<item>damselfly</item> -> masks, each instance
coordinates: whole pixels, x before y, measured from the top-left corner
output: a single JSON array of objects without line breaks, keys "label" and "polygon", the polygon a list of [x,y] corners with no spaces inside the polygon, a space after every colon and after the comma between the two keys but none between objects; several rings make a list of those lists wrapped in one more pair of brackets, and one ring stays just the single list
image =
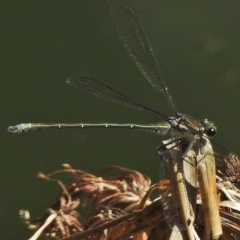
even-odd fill
[{"label": "damselfly", "polygon": [[9,127],[7,131],[14,133],[26,132],[31,130],[50,129],[79,128],[118,128],[141,129],[149,130],[164,135],[170,132],[173,135],[179,134],[192,141],[200,136],[212,137],[216,132],[215,126],[205,118],[197,122],[191,121],[183,114],[178,111],[172,99],[172,97],[165,83],[157,60],[154,54],[147,36],[138,18],[131,9],[121,5],[115,5],[111,7],[111,15],[116,28],[121,39],[126,49],[140,71],[151,85],[158,91],[162,93],[166,100],[173,114],[171,117],[149,108],[137,102],[123,94],[93,79],[85,77],[72,77],[67,80],[68,84],[79,89],[84,92],[112,102],[121,104],[131,108],[147,112],[152,114],[164,120],[164,122],[154,124],[116,123],[58,123],[54,124],[32,123],[24,123]]}]

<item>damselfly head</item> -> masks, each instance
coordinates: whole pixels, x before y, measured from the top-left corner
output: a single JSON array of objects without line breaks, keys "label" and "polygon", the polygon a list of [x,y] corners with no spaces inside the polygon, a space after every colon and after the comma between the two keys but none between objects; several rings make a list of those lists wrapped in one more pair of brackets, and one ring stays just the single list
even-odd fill
[{"label": "damselfly head", "polygon": [[217,130],[214,124],[207,119],[208,118],[202,118],[201,120],[200,118],[199,124],[200,130],[205,134],[206,134],[207,137],[212,137],[216,134]]}]

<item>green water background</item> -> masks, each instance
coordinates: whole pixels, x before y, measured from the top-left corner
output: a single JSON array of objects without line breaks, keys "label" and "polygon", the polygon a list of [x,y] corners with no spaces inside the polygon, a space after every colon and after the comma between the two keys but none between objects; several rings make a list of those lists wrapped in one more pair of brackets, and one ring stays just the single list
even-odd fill
[{"label": "green water background", "polygon": [[82,75],[95,78],[147,105],[166,114],[171,114],[164,98],[150,86],[134,65],[119,39],[109,15],[109,7],[115,3],[121,3],[132,7],[139,17],[146,30],[160,64],[164,77],[179,110],[196,118],[207,117],[215,122],[218,128],[218,134],[215,139],[229,149],[239,154],[238,141],[240,130],[239,96],[240,84],[240,16],[239,11],[240,1],[212,1],[186,2],[155,1],[95,1],[91,0],[73,1],[1,1],[0,6],[0,50],[1,54],[0,105],[1,112],[0,137],[1,169],[0,220],[1,239],[27,239],[32,235],[20,221],[18,215],[18,209],[29,209],[34,217],[41,216],[60,191],[57,185],[36,178],[37,172],[42,171],[46,173],[61,168],[61,164],[66,162],[77,168],[92,172],[108,164],[116,164],[141,171],[151,177],[154,183],[164,174],[155,149],[164,138],[146,132],[123,130],[92,130],[44,131],[15,135],[7,133],[7,126],[25,122],[118,122],[152,123],[160,121],[153,116],[104,101],[87,95],[67,86],[64,80],[73,75]]}]

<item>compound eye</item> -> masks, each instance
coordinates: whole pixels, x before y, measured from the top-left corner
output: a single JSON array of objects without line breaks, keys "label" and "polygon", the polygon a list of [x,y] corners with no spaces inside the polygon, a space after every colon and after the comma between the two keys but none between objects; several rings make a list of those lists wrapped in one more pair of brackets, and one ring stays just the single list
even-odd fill
[{"label": "compound eye", "polygon": [[208,128],[205,133],[207,133],[205,134],[209,137],[213,137],[216,133],[216,129],[212,127],[210,128]]}]

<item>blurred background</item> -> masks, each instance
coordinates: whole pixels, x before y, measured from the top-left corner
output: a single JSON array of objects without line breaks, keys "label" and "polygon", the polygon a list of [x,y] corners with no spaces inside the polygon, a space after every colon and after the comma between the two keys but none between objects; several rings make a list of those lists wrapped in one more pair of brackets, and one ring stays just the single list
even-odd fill
[{"label": "blurred background", "polygon": [[240,47],[239,16],[240,1],[229,1],[169,2],[156,0],[100,1],[87,0],[77,1],[0,1],[1,62],[0,99],[1,116],[0,135],[1,170],[0,219],[1,239],[28,239],[32,233],[19,221],[18,209],[29,209],[33,217],[41,217],[60,191],[59,186],[36,178],[36,174],[40,171],[47,173],[60,168],[62,163],[69,163],[74,167],[93,173],[107,164],[116,164],[141,171],[149,176],[155,183],[164,173],[156,149],[165,138],[147,132],[124,130],[74,130],[29,132],[25,134],[9,134],[6,127],[24,122],[87,122],[154,123],[160,121],[153,116],[104,101],[88,95],[68,86],[65,81],[69,76],[82,75],[92,77],[165,114],[170,114],[166,101],[158,92],[154,90],[139,72],[125,50],[110,19],[109,8],[113,3],[121,3],[130,7],[137,13],[147,33],[159,62],[166,82],[180,111],[196,118],[207,117],[217,125],[218,133],[214,140],[239,155],[238,140],[240,129],[239,97],[240,83]]}]

